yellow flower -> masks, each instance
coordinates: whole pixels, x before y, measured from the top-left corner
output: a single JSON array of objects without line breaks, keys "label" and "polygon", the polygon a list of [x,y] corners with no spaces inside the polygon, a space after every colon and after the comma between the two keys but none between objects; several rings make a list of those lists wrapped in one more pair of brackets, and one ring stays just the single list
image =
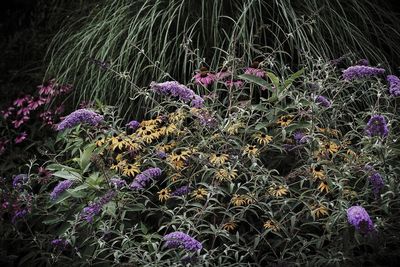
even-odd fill
[{"label": "yellow flower", "polygon": [[132,142],[131,140],[126,140],[125,145],[126,148],[131,151],[138,151],[142,149],[142,145],[136,142]]},{"label": "yellow flower", "polygon": [[157,150],[162,151],[166,153],[170,151],[172,149],[176,147],[176,142],[172,142],[168,144],[160,144],[156,146]]},{"label": "yellow flower", "polygon": [[263,225],[264,228],[266,229],[270,229],[275,232],[277,232],[278,231],[280,227],[279,228],[279,223],[274,220],[267,220]]},{"label": "yellow flower", "polygon": [[191,195],[193,197],[196,199],[205,199],[203,198],[207,196],[207,190],[203,188],[199,188],[199,189],[194,190]]},{"label": "yellow flower", "polygon": [[175,182],[182,178],[182,174],[178,173],[175,173],[171,175],[170,178],[172,182]]},{"label": "yellow flower", "polygon": [[97,141],[95,143],[96,146],[99,147],[103,146],[104,145],[106,141],[104,137],[99,136],[97,139]]},{"label": "yellow flower", "polygon": [[136,162],[137,163],[130,164],[126,164],[122,171],[124,175],[131,176],[132,178],[136,174],[140,173],[140,168],[139,170],[140,164]]},{"label": "yellow flower", "polygon": [[211,164],[217,165],[221,165],[225,163],[229,158],[230,157],[226,154],[216,153],[218,154],[211,154],[210,158],[209,159]]},{"label": "yellow flower", "polygon": [[284,196],[288,193],[288,189],[285,186],[281,185],[270,186],[267,192],[270,195],[275,197],[279,197]]},{"label": "yellow flower", "polygon": [[281,126],[282,127],[286,127],[292,123],[294,119],[294,116],[292,115],[284,115],[286,116],[282,116],[278,119],[277,124]]},{"label": "yellow flower", "polygon": [[243,155],[247,155],[248,157],[257,156],[259,155],[258,147],[257,149],[256,147],[251,145],[247,145],[244,150]]},{"label": "yellow flower", "polygon": [[125,145],[125,143],[124,139],[120,134],[119,136],[113,137],[111,137],[111,146],[110,146],[112,150],[116,150],[117,148],[121,150]]},{"label": "yellow flower", "polygon": [[169,124],[165,129],[163,132],[164,132],[164,135],[177,134],[179,134],[179,131],[176,125],[177,124]]},{"label": "yellow flower", "polygon": [[237,228],[237,224],[233,221],[229,221],[231,222],[228,222],[222,225],[222,227],[224,230],[231,231],[235,230]]},{"label": "yellow flower", "polygon": [[140,123],[140,126],[156,126],[163,121],[162,120],[162,119],[158,117],[158,118],[155,119],[145,120]]},{"label": "yellow flower", "polygon": [[120,171],[124,171],[122,170],[126,167],[127,163],[126,160],[121,160],[121,157],[119,157],[123,155],[120,154],[117,156],[118,160],[117,164],[113,164],[110,168],[110,169]]},{"label": "yellow flower", "polygon": [[341,134],[339,130],[327,128],[321,128],[317,126],[316,128],[318,132],[320,132],[330,136],[338,138]]},{"label": "yellow flower", "polygon": [[[117,155],[115,159],[118,163],[119,162],[124,161],[123,156],[123,155],[124,154],[121,153],[117,154]],[[123,164],[126,164],[126,160],[125,163]]]},{"label": "yellow flower", "polygon": [[335,143],[331,141],[327,141],[323,143],[322,144],[321,150],[324,151],[331,153],[332,154],[333,154],[337,152],[338,152],[339,148],[339,146]]},{"label": "yellow flower", "polygon": [[234,194],[232,198],[231,199],[231,203],[235,206],[242,206],[246,204],[246,200],[244,196],[240,195]]},{"label": "yellow flower", "polygon": [[185,166],[185,162],[182,160],[171,160],[170,156],[169,158],[168,156],[167,160],[172,166],[175,170],[182,170]]},{"label": "yellow flower", "polygon": [[146,134],[146,132],[150,131],[152,134],[155,130],[156,126],[154,125],[149,125],[145,126],[142,126],[136,130],[135,134],[142,136]]},{"label": "yellow flower", "polygon": [[162,202],[168,200],[171,196],[171,190],[167,188],[165,188],[158,192],[159,201],[160,200]]},{"label": "yellow flower", "polygon": [[236,178],[237,176],[237,170],[235,169],[230,169],[222,168],[216,171],[216,178],[220,181],[230,181]]},{"label": "yellow flower", "polygon": [[237,134],[239,130],[239,129],[244,127],[244,124],[241,122],[237,122],[239,123],[235,123],[228,126],[225,131],[229,134],[232,135]]},{"label": "yellow flower", "polygon": [[353,190],[348,189],[344,189],[343,192],[343,196],[347,199],[355,199],[353,198],[357,197],[357,192]]},{"label": "yellow flower", "polygon": [[255,141],[261,145],[265,145],[269,144],[272,140],[272,136],[268,135],[267,135],[264,133],[258,133],[254,135]]},{"label": "yellow flower", "polygon": [[321,182],[317,189],[319,189],[321,192],[326,191],[327,194],[329,192],[329,188],[328,184],[324,181],[321,181]]},{"label": "yellow flower", "polygon": [[157,139],[158,135],[155,133],[151,131],[147,131],[145,132],[141,135],[141,139],[146,143],[150,143],[154,140]]},{"label": "yellow flower", "polygon": [[318,179],[323,180],[325,179],[325,174],[323,169],[321,165],[318,165],[312,168],[312,174],[314,179]]},{"label": "yellow flower", "polygon": [[174,152],[169,156],[172,162],[173,161],[183,161],[187,160],[190,155],[190,152],[186,150],[180,149],[175,152]]},{"label": "yellow flower", "polygon": [[186,115],[186,112],[184,110],[180,109],[174,112],[169,114],[169,121],[173,123],[176,123],[181,122],[185,119]]},{"label": "yellow flower", "polygon": [[322,204],[318,204],[313,206],[312,207],[311,213],[314,218],[319,218],[323,216],[327,216],[329,215],[328,208]]}]

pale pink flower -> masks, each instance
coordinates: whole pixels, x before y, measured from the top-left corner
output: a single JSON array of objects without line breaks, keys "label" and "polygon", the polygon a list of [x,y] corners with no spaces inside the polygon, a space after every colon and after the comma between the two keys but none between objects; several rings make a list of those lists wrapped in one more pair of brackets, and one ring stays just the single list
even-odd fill
[{"label": "pale pink flower", "polygon": [[232,74],[228,69],[224,67],[225,68],[223,68],[218,72],[217,72],[215,76],[217,80],[221,80],[228,79]]},{"label": "pale pink flower", "polygon": [[16,137],[14,141],[16,145],[17,144],[18,144],[22,142],[27,138],[27,133],[25,132],[20,133],[17,137]]},{"label": "pale pink flower", "polygon": [[244,84],[243,81],[239,80],[233,81],[235,80],[227,80],[225,83],[226,86],[229,87],[242,88]]},{"label": "pale pink flower", "polygon": [[206,86],[213,84],[216,79],[216,76],[208,71],[206,67],[202,67],[201,69],[200,67],[200,72],[199,72],[193,77],[195,81],[194,82],[201,85]]},{"label": "pale pink flower", "polygon": [[259,62],[255,60],[251,66],[245,69],[245,74],[253,75],[258,77],[260,78],[264,78],[265,76],[265,71],[259,68]]}]

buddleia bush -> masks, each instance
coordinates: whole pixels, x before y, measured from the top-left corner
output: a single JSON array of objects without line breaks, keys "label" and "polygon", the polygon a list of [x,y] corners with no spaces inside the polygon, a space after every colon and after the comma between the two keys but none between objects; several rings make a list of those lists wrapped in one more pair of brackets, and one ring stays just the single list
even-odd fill
[{"label": "buddleia bush", "polygon": [[390,12],[384,1],[365,1],[361,4],[357,1],[266,1],[258,0],[236,1],[186,1],[144,0],[140,1],[102,1],[87,17],[72,22],[55,37],[50,48],[48,73],[76,86],[75,100],[93,100],[97,98],[110,105],[120,106],[125,118],[129,116],[132,112],[143,115],[143,107],[151,103],[142,97],[134,107],[127,105],[126,98],[135,96],[130,84],[120,80],[113,75],[99,71],[92,62],[97,62],[103,65],[112,64],[117,72],[131,76],[137,86],[146,86],[152,81],[171,77],[187,83],[195,70],[206,64],[212,69],[218,69],[230,56],[241,57],[249,64],[258,58],[264,60],[272,53],[279,52],[275,60],[282,64],[289,63],[293,66],[306,63],[312,65],[312,58],[334,59],[351,56],[357,50],[356,57],[367,57],[375,64],[397,64],[399,54],[394,50],[386,47],[395,47],[400,35],[397,30],[398,18]]},{"label": "buddleia bush", "polygon": [[[208,266],[325,265],[393,264],[398,236],[399,187],[398,174],[399,143],[396,135],[398,128],[396,88],[400,85],[393,76],[386,84],[384,69],[361,65],[352,67],[342,73],[323,61],[316,61],[312,68],[306,67],[294,72],[284,66],[269,66],[264,61],[249,67],[243,62],[214,74],[203,68],[188,86],[175,81],[154,82],[136,92],[157,103],[148,113],[149,119],[122,124],[115,108],[99,105],[94,109],[81,109],[67,116],[58,128],[57,152],[46,167],[53,177],[34,197],[27,212],[15,218],[14,224],[19,227],[33,219],[47,229],[37,234],[32,230],[33,239],[42,245],[40,254],[50,264],[151,266]],[[33,173],[30,179],[14,178],[14,190],[27,193],[38,178]]]}]

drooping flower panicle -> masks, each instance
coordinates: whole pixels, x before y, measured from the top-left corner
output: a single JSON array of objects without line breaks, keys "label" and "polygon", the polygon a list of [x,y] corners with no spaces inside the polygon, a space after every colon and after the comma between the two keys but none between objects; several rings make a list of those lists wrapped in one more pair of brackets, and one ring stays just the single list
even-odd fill
[{"label": "drooping flower panicle", "polygon": [[50,199],[54,201],[55,200],[65,191],[71,187],[73,183],[73,181],[69,180],[65,180],[60,182],[59,182],[56,187],[55,187],[50,195]]},{"label": "drooping flower panicle", "polygon": [[131,189],[144,189],[144,188],[152,179],[157,177],[161,175],[162,174],[162,170],[160,168],[154,167],[156,168],[150,168],[137,175],[134,179],[130,186]]},{"label": "drooping flower panicle", "polygon": [[389,84],[389,94],[394,97],[396,97],[400,96],[400,80],[397,76],[393,75],[388,75],[387,78],[387,80]]},{"label": "drooping flower panicle", "polygon": [[79,124],[85,123],[93,126],[97,125],[103,121],[104,120],[103,116],[102,116],[91,110],[85,109],[80,109],[73,112],[64,118],[62,122],[58,124],[57,129],[58,131],[62,131],[66,129],[71,128]]},{"label": "drooping flower panicle", "polygon": [[189,186],[185,185],[186,186],[182,186],[176,189],[172,194],[174,196],[181,196],[189,194],[191,191]]},{"label": "drooping flower panicle", "polygon": [[194,252],[202,249],[202,244],[198,241],[190,236],[182,232],[178,231],[167,234],[163,238],[163,240],[166,241],[166,246],[169,248],[182,248],[188,251]]},{"label": "drooping flower panicle", "polygon": [[321,95],[318,95],[315,100],[315,102],[322,106],[326,108],[329,108],[331,105],[331,101],[329,100],[325,97]]},{"label": "drooping flower panicle", "polygon": [[379,194],[381,190],[384,186],[384,182],[382,177],[379,173],[375,171],[374,173],[369,176],[369,180],[373,188],[373,192],[375,196],[375,198],[378,198]]},{"label": "drooping flower panicle", "polygon": [[386,120],[384,116],[380,115],[373,115],[369,120],[366,127],[365,131],[368,136],[378,136],[385,137],[387,136],[389,132]]},{"label": "drooping flower panicle", "polygon": [[116,192],[112,190],[110,190],[96,202],[94,202],[90,204],[82,210],[80,217],[90,223],[93,221],[94,216],[98,215],[101,211],[104,205],[108,203],[116,196]]},{"label": "drooping flower panicle", "polygon": [[366,210],[362,207],[357,205],[358,206],[353,206],[348,209],[347,212],[347,218],[349,223],[355,227],[357,231],[361,233],[366,234],[373,231],[374,230],[374,226],[372,221],[369,215]]},{"label": "drooping flower panicle", "polygon": [[342,76],[344,80],[352,80],[366,78],[380,75],[384,74],[385,70],[386,69],[381,68],[365,66],[361,65],[355,65],[357,66],[352,66],[343,71],[343,75]]},{"label": "drooping flower panicle", "polygon": [[177,97],[184,102],[190,102],[191,106],[198,108],[199,108],[203,107],[204,101],[201,97],[195,94],[194,91],[183,85],[175,81],[166,81],[168,82],[158,83],[152,82],[150,85],[151,89],[155,92],[164,95],[169,95],[175,97]]}]

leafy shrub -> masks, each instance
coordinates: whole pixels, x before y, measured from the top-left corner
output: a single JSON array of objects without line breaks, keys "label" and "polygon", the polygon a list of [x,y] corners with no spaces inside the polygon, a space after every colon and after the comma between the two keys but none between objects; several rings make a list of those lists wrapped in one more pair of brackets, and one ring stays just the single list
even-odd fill
[{"label": "leafy shrub", "polygon": [[[34,219],[43,222],[36,227],[46,227],[33,237],[42,247],[28,261],[39,263],[44,255],[53,255],[46,260],[60,263],[148,266],[195,265],[203,266],[266,265],[336,265],[378,262],[384,264],[396,259],[393,249],[399,241],[396,234],[399,206],[398,160],[399,156],[397,98],[392,95],[378,68],[366,77],[357,77],[357,71],[347,80],[330,64],[316,62],[314,66],[291,73],[284,66],[273,71],[262,62],[249,68],[230,66],[217,74],[202,69],[195,78],[195,86],[201,97],[188,87],[176,82],[152,83],[150,88],[136,91],[158,103],[147,113],[150,119],[130,122],[123,128],[114,108],[99,106],[97,111],[104,116],[95,122],[88,116],[79,117],[82,124],[61,129],[58,138],[59,151],[45,168],[53,174],[53,179],[36,193],[29,212],[14,221],[16,226]],[[22,185],[29,191],[29,183],[36,183],[34,177]],[[72,120],[73,113],[64,120]]]}]

